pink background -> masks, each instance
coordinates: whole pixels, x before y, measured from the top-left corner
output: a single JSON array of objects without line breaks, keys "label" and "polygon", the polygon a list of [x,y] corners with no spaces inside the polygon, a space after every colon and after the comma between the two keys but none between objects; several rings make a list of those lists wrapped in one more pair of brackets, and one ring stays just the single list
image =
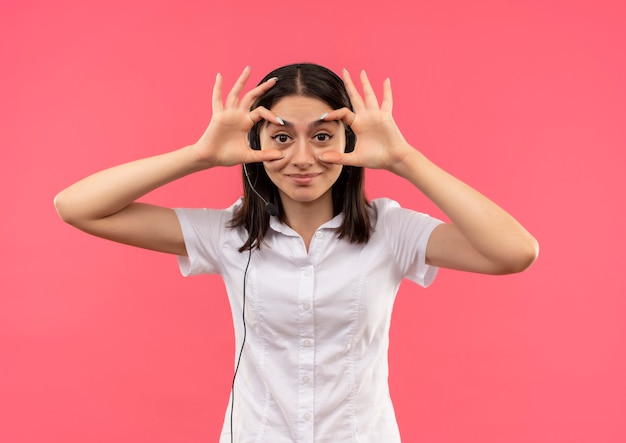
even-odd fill
[{"label": "pink background", "polygon": [[[196,141],[210,119],[210,93],[216,71],[224,73],[228,87],[246,64],[252,65],[255,84],[271,68],[298,61],[313,61],[335,69],[366,70],[378,87],[390,75],[395,93],[395,116],[406,137],[437,163],[494,199],[517,217],[542,243],[540,260],[525,274],[493,278],[443,270],[428,291],[406,282],[398,296],[392,329],[390,385],[404,442],[626,442],[626,279],[623,267],[626,124],[626,13],[623,1],[410,1],[310,2],[110,0],[106,2],[24,0],[0,5],[0,110],[3,267],[0,282],[0,442],[216,442],[232,376],[233,342],[231,321],[221,280],[213,275],[182,279],[173,257],[121,246],[84,235],[59,221],[51,202],[56,192],[89,173],[121,162],[170,150]],[[228,206],[240,193],[239,170],[221,169],[188,177],[153,193],[146,200],[170,206]],[[368,196],[392,196],[404,205],[440,216],[440,211],[408,184],[385,173],[368,173]]]}]

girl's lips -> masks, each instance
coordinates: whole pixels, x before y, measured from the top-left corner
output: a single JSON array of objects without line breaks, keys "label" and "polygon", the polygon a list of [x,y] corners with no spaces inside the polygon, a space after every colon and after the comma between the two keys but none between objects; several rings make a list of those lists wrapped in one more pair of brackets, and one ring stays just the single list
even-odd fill
[{"label": "girl's lips", "polygon": [[287,174],[287,176],[297,184],[304,185],[311,183],[312,181],[320,175],[320,173],[311,173],[309,174]]}]

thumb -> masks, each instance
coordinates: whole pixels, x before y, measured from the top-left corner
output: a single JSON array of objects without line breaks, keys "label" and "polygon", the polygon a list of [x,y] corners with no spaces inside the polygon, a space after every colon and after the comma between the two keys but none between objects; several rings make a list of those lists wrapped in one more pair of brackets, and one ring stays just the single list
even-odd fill
[{"label": "thumb", "polygon": [[318,157],[320,161],[327,163],[333,164],[344,165],[352,165],[351,161],[352,153],[345,154],[347,153],[333,152],[325,152]]},{"label": "thumb", "polygon": [[245,163],[265,162],[279,160],[284,158],[284,153],[281,151],[276,149],[258,150],[254,150],[250,149],[246,158]]}]

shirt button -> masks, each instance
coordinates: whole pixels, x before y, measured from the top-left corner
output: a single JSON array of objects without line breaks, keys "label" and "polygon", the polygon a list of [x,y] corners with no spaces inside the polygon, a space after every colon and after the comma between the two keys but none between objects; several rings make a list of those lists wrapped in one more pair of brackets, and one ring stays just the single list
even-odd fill
[{"label": "shirt button", "polygon": [[309,421],[311,419],[311,415],[307,413],[306,412],[303,416],[303,418],[305,421]]},{"label": "shirt button", "polygon": [[311,379],[307,376],[303,376],[302,378],[302,382],[304,383],[308,383],[310,380]]},{"label": "shirt button", "polygon": [[311,273],[310,268],[309,270],[308,268],[304,270],[304,275],[305,277],[309,277]]},{"label": "shirt button", "polygon": [[315,235],[318,239],[323,237],[323,233],[321,231],[317,231]]},{"label": "shirt button", "polygon": [[310,347],[311,345],[311,341],[309,339],[305,339],[303,342],[303,345],[306,347]]},{"label": "shirt button", "polygon": [[302,306],[304,310],[308,311],[311,307],[312,306],[308,303],[304,303]]}]

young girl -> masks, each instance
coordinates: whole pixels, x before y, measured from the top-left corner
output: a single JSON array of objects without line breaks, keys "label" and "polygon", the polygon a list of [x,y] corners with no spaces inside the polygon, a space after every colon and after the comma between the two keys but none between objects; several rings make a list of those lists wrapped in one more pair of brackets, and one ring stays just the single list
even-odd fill
[{"label": "young girl", "polygon": [[[182,274],[219,273],[225,282],[235,323],[237,350],[236,373],[220,442],[400,442],[400,438],[387,383],[388,335],[393,302],[401,280],[406,278],[426,287],[433,281],[438,266],[492,275],[519,272],[531,265],[538,253],[538,243],[517,221],[490,200],[433,164],[405,140],[392,118],[392,93],[388,78],[380,107],[365,72],[361,72],[362,97],[346,70],[342,79],[327,69],[313,64],[294,64],[273,71],[255,88],[241,96],[251,70],[245,69],[226,98],[222,100],[222,77],[218,75],[214,86],[212,122],[197,143],[169,153],[124,164],[89,176],[58,194],[54,202],[62,219],[82,230],[110,240],[177,255]],[[243,197],[227,209],[171,209],[135,202],[145,193],[188,174],[218,166],[242,165]],[[449,224],[407,209],[386,198],[367,202],[363,189],[364,168],[385,169],[412,182],[450,218]]]}]

